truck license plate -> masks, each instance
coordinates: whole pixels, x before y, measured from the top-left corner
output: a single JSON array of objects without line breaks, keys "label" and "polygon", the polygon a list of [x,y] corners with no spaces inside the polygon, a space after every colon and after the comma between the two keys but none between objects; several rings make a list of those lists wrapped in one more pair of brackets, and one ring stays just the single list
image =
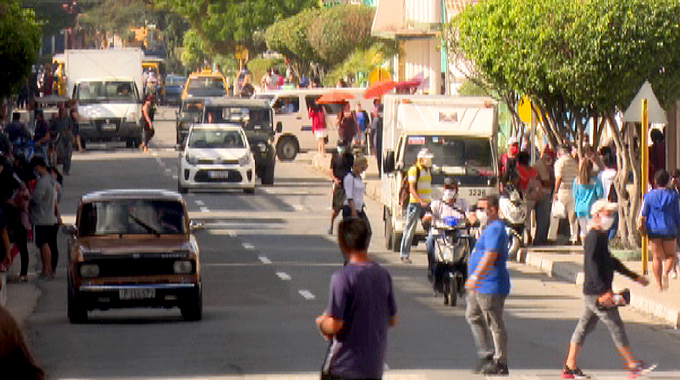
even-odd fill
[{"label": "truck license plate", "polygon": [[115,130],[116,128],[116,124],[108,123],[106,124],[102,124],[102,130],[110,131],[111,130]]},{"label": "truck license plate", "polygon": [[228,179],[229,177],[229,172],[227,171],[210,171],[209,173],[208,171],[208,176],[212,179]]},{"label": "truck license plate", "polygon": [[137,289],[119,289],[119,298],[122,300],[129,300],[150,299],[155,298],[155,289],[151,288],[141,288]]}]

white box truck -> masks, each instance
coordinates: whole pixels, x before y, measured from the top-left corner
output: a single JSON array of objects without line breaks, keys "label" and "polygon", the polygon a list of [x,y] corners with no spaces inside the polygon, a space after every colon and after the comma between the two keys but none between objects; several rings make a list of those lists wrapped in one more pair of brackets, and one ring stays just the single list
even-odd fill
[{"label": "white box truck", "polygon": [[[399,204],[399,195],[402,179],[409,167],[415,164],[417,152],[426,147],[433,155],[432,180],[432,200],[441,196],[441,188],[446,177],[451,177],[459,183],[459,196],[473,205],[481,198],[489,194],[498,194],[498,159],[497,136],[498,130],[497,103],[494,99],[485,97],[463,97],[419,95],[385,95],[383,99],[383,136],[382,141],[383,171],[381,176],[383,213],[387,249],[399,251],[405,223],[403,206]],[[419,224],[413,244],[425,239],[426,233]]]},{"label": "white box truck", "polygon": [[100,50],[95,49],[75,50],[66,50],[64,54],[67,90],[77,105],[80,121],[81,142],[94,141],[124,141],[130,147],[136,147],[141,141],[142,127],[140,122],[142,114],[142,97],[140,96],[142,87],[142,62],[143,54],[140,48],[125,48]]}]

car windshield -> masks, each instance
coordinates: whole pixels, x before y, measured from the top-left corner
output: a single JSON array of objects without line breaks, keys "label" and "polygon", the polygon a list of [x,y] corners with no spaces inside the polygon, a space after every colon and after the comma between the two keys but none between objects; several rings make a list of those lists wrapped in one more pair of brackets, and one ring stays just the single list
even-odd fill
[{"label": "car windshield", "polygon": [[[409,167],[415,164],[417,154],[421,149],[426,148],[432,153],[434,167],[441,170],[442,178],[437,178],[443,180],[443,176],[474,177],[480,179],[487,177],[491,177],[495,175],[492,151],[492,143],[490,139],[455,136],[427,135],[411,135],[406,138],[406,146],[404,152],[404,166]],[[433,177],[433,183],[440,182]]]},{"label": "car windshield", "polygon": [[180,202],[174,201],[148,200],[115,200],[111,201],[102,201],[87,203],[83,205],[80,216],[78,230],[81,236],[117,235],[124,234],[142,235],[144,234],[163,235],[167,234],[174,235],[186,233],[186,228],[184,208]]},{"label": "car windshield", "polygon": [[193,148],[223,149],[242,148],[246,147],[244,139],[240,131],[234,130],[211,129],[203,128],[198,129],[193,129],[188,140],[188,147]]},{"label": "car windshield", "polygon": [[122,103],[136,103],[138,98],[133,82],[123,81],[86,81],[79,84],[77,96],[79,102],[84,104],[91,103],[111,102]]},{"label": "car windshield", "polygon": [[227,94],[226,89],[223,82],[222,78],[216,77],[195,77],[189,79],[187,90],[187,94],[193,96],[222,96]]},{"label": "car windshield", "polygon": [[183,77],[166,77],[166,81],[165,82],[166,86],[181,86],[184,84],[185,80],[185,78]]},{"label": "car windshield", "polygon": [[220,106],[206,106],[202,122],[207,123],[229,123],[240,124],[246,130],[267,131],[271,131],[271,116],[269,108],[255,108]]},{"label": "car windshield", "polygon": [[198,123],[201,114],[203,110],[203,101],[186,101],[182,103],[182,108],[180,113],[180,117],[184,119],[190,119]]}]

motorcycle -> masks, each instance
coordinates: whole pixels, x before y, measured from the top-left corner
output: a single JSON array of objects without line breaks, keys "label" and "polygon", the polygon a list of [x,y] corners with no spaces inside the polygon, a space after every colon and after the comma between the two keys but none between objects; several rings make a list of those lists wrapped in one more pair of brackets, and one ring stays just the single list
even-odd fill
[{"label": "motorcycle", "polygon": [[465,283],[467,276],[467,261],[470,254],[473,243],[473,237],[470,231],[470,227],[464,219],[448,218],[443,218],[443,220],[435,222],[435,228],[440,232],[435,236],[434,245],[434,268],[433,287],[436,293],[444,293],[444,305],[456,306],[458,296],[464,296],[465,292]]},{"label": "motorcycle", "polygon": [[505,190],[501,195],[499,201],[499,215],[501,219],[505,223],[508,236],[508,257],[515,257],[522,243],[522,237],[525,227],[525,220],[527,213],[527,204],[518,190],[508,185]]}]

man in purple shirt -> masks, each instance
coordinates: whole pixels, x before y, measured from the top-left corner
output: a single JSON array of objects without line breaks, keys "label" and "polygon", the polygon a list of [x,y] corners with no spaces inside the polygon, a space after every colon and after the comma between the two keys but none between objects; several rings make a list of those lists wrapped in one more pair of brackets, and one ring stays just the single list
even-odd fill
[{"label": "man in purple shirt", "polygon": [[349,218],[340,223],[338,231],[339,245],[347,264],[333,275],[331,279],[329,303],[323,314],[316,318],[316,324],[320,332],[330,342],[321,377],[328,380],[359,379],[381,379],[383,374],[388,327],[396,325],[396,308],[390,274],[378,264],[368,259],[367,252],[370,240],[370,228],[365,220],[360,218]]}]

